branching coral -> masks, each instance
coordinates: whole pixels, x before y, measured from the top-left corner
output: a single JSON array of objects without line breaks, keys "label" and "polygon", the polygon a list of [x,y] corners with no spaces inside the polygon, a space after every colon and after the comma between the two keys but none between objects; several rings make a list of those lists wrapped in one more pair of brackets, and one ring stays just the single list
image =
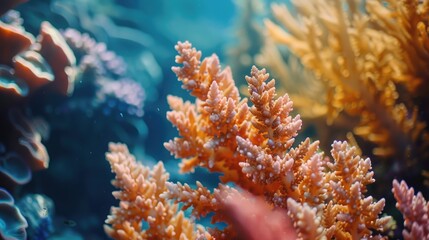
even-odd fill
[{"label": "branching coral", "polygon": [[[325,116],[327,111],[325,99],[319,97],[326,92],[325,86],[320,82],[317,79],[314,73],[303,67],[299,59],[295,56],[276,46],[272,39],[266,38],[259,54],[255,58],[256,64],[269,68],[271,73],[279,81],[278,92],[286,92],[290,95],[294,102],[294,106],[302,117],[309,120]],[[288,55],[287,60],[285,59],[284,55]]]},{"label": "branching coral", "polygon": [[413,187],[408,187],[405,181],[401,181],[400,184],[397,180],[393,180],[393,186],[392,191],[394,195],[397,202],[396,207],[403,213],[405,229],[402,231],[404,239],[429,239],[429,203],[424,198],[421,192],[418,192],[415,196]]},{"label": "branching coral", "polygon": [[[147,215],[147,211],[133,210],[132,206],[141,202],[161,201],[164,207],[168,201],[181,203],[184,209],[192,207],[192,215],[198,219],[212,212],[212,222],[226,222],[230,224],[224,229],[210,229],[209,234],[217,239],[230,239],[239,236],[231,221],[225,213],[230,203],[226,199],[235,196],[237,191],[223,184],[232,183],[255,195],[263,196],[270,209],[278,208],[288,212],[299,238],[304,239],[329,239],[333,237],[343,239],[382,238],[379,233],[387,230],[390,217],[378,217],[384,206],[384,199],[375,202],[371,196],[365,197],[367,185],[374,182],[370,160],[361,158],[346,142],[334,142],[332,146],[332,161],[318,151],[318,142],[312,142],[308,138],[293,148],[295,139],[301,126],[300,115],[294,117],[290,115],[293,105],[287,94],[277,97],[274,79],[267,82],[269,76],[264,69],[252,68],[250,76],[246,77],[249,87],[249,99],[240,97],[228,67],[222,71],[216,54],[201,60],[201,52],[197,51],[189,42],[179,43],[175,46],[179,54],[176,58],[176,62],[182,65],[173,68],[184,89],[190,90],[190,94],[197,97],[196,103],[186,102],[179,98],[170,96],[168,100],[173,111],[167,113],[167,117],[177,128],[181,137],[165,143],[165,147],[178,158],[183,158],[181,168],[182,172],[188,172],[199,166],[206,168],[210,171],[222,173],[220,186],[211,192],[199,182],[194,190],[188,184],[174,183],[160,183],[165,192],[157,196],[157,191],[143,191],[131,198],[126,198],[127,190],[115,194],[122,202],[122,209],[130,209],[126,213],[122,210],[112,210],[121,222],[134,221],[135,214],[140,215],[137,220]],[[143,182],[149,173],[140,173],[141,167],[134,166],[116,167],[113,163],[113,168],[119,178],[129,179],[132,189],[145,188],[148,184]],[[267,221],[260,224],[266,224],[274,229],[273,222]],[[125,185],[117,180],[113,184],[118,186]],[[114,225],[113,229],[123,229],[118,225]],[[108,159],[112,162],[113,157],[108,154]],[[137,173],[143,180],[137,181]],[[108,230],[109,235],[114,230]],[[138,170],[131,171],[131,167]],[[119,171],[114,169],[127,169]]]},{"label": "branching coral", "polygon": [[[184,213],[178,210],[178,204],[171,204],[159,196],[167,190],[166,182],[169,176],[166,172],[161,162],[156,165],[152,170],[138,162],[135,159],[129,152],[125,145],[115,144],[109,144],[110,151],[106,156],[116,177],[111,183],[120,190],[112,193],[120,202],[119,207],[112,207],[111,214],[106,221],[105,229],[107,234],[114,239],[156,239],[195,239],[197,235],[193,233],[195,227],[192,221],[184,217]],[[143,222],[149,225],[147,229],[142,226]]]},{"label": "branching coral", "polygon": [[[249,98],[254,106],[248,106],[247,99],[241,99],[234,94],[237,90],[232,84],[232,79],[221,77],[219,66],[207,62],[218,63],[215,56],[203,60],[199,67],[201,54],[188,43],[179,43],[176,48],[180,55],[176,58],[177,62],[183,64],[183,68],[173,68],[186,89],[190,90],[197,98],[196,106],[178,101],[170,101],[173,111],[168,114],[168,118],[179,130],[179,134],[184,138],[177,138],[167,143],[166,147],[177,157],[192,159],[193,166],[200,164],[212,171],[220,171],[224,174],[221,179],[225,183],[231,181],[255,194],[263,195],[271,205],[287,209],[287,199],[327,212],[320,216],[322,220],[317,227],[332,229],[325,232],[327,236],[333,235],[339,238],[371,236],[372,230],[383,230],[389,218],[377,218],[384,205],[384,200],[374,203],[371,197],[365,198],[366,185],[373,182],[371,167],[369,159],[362,159],[354,154],[354,149],[348,147],[346,143],[334,142],[332,153],[335,161],[332,162],[317,152],[318,142],[311,143],[308,139],[292,149],[297,132],[301,126],[299,115],[293,117],[289,115],[292,109],[292,103],[287,95],[276,97],[274,84],[274,80],[267,82],[269,75],[253,66],[250,77],[246,77],[249,87]],[[298,224],[298,219],[294,219],[296,228],[305,227]],[[362,217],[361,212],[367,212],[368,216]],[[346,200],[353,196],[353,203]],[[200,95],[207,91],[207,97]],[[182,198],[180,193],[175,199]],[[235,154],[223,155],[230,152]],[[186,159],[184,164],[189,163]]]},{"label": "branching coral", "polygon": [[429,1],[413,1],[409,0],[405,1],[380,0],[376,1],[368,1],[366,7],[371,17],[371,21],[375,26],[375,28],[396,40],[395,46],[399,46],[399,51],[393,52],[400,55],[395,56],[398,62],[397,66],[399,69],[397,73],[391,76],[395,81],[400,82],[405,85],[414,98],[418,96],[427,99],[427,95],[429,72],[427,65],[429,58],[429,41],[428,36],[429,32],[428,28],[429,6]]},{"label": "branching coral", "polygon": [[310,136],[319,139],[321,143],[321,148],[325,151],[329,151],[330,147],[330,143],[334,140],[343,139],[347,136],[347,140],[352,144],[354,143],[354,136],[350,132],[352,128],[356,125],[356,120],[343,114],[334,119],[328,123],[326,119],[328,108],[327,100],[324,96],[328,93],[325,84],[317,78],[316,74],[309,69],[304,67],[300,59],[283,46],[279,46],[267,36],[264,40],[264,44],[259,54],[254,58],[257,64],[267,68],[272,76],[276,79],[278,84],[277,89],[278,93],[283,93],[287,92],[294,103],[294,112],[299,113],[303,121],[303,132],[306,132]]},{"label": "branching coral", "polygon": [[428,142],[427,124],[428,120],[424,113],[427,107],[422,101],[427,95],[427,59],[427,34],[426,30],[428,1],[386,1],[382,0],[360,1],[337,1],[307,1],[294,3],[298,13],[294,16],[284,5],[273,5],[273,12],[280,25],[268,20],[266,26],[270,37],[277,43],[286,45],[292,52],[298,56],[306,67],[314,71],[319,78],[324,80],[327,88],[328,120],[335,119],[341,111],[359,119],[359,124],[354,128],[354,133],[375,144],[373,154],[393,160],[399,166],[395,166],[395,171],[413,164],[418,160],[423,164],[427,156]]}]

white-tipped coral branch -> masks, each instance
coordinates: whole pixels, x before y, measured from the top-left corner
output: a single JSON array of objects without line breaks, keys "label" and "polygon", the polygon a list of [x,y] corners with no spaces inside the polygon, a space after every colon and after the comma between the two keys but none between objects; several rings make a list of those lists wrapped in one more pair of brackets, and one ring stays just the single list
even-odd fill
[{"label": "white-tipped coral branch", "polygon": [[[166,182],[170,174],[166,173],[161,161],[152,170],[144,166],[135,159],[129,152],[125,145],[112,143],[108,146],[110,151],[105,155],[117,177],[111,183],[120,190],[113,192],[114,197],[120,201],[119,207],[111,207],[111,213],[106,220],[105,230],[108,235],[115,239],[122,239],[126,240],[133,239],[178,239],[182,240],[187,239],[196,239],[197,235],[195,231],[196,227],[194,223],[185,217],[183,212],[178,210],[177,204],[171,204],[159,195],[167,191]],[[143,227],[142,222],[147,223],[148,227]]]}]

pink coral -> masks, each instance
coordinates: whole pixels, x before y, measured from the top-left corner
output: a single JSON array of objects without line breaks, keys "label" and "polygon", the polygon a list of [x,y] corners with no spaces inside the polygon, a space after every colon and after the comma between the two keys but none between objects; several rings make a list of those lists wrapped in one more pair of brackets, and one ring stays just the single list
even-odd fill
[{"label": "pink coral", "polygon": [[241,239],[256,240],[262,239],[269,240],[289,240],[296,239],[296,234],[286,213],[283,209],[273,209],[261,198],[256,197],[247,192],[239,193],[234,191],[230,192],[224,190],[223,195],[222,202],[224,206],[224,211],[235,227]]},{"label": "pink coral", "polygon": [[414,196],[414,189],[408,186],[404,180],[399,183],[396,179],[393,182],[393,186],[392,191],[397,201],[396,207],[400,210],[403,215],[405,228],[402,233],[404,238],[408,240],[414,239],[418,239],[425,240],[429,239],[429,203],[424,198],[421,192],[419,192]]}]

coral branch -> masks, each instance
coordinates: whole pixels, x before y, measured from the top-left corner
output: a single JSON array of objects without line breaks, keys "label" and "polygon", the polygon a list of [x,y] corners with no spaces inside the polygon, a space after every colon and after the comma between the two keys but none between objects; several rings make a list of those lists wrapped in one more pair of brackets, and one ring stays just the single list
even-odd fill
[{"label": "coral branch", "polygon": [[[178,211],[178,205],[172,204],[159,196],[167,190],[166,182],[169,176],[165,171],[162,162],[158,163],[152,170],[138,163],[130,153],[125,145],[111,143],[109,146],[110,152],[105,155],[117,177],[111,183],[121,190],[113,192],[114,197],[120,201],[119,207],[112,207],[111,212],[106,221],[105,230],[108,235],[115,239],[152,239],[156,237],[163,239],[196,239],[194,223],[185,217],[182,211]],[[142,223],[144,222],[148,224],[148,229],[143,228]]]},{"label": "coral branch", "polygon": [[413,187],[408,187],[405,181],[401,181],[400,184],[397,180],[393,180],[393,186],[392,191],[394,195],[397,202],[396,207],[403,213],[405,229],[402,231],[404,239],[410,240],[413,239],[429,239],[429,203],[424,198],[421,192],[418,192],[415,196]]}]

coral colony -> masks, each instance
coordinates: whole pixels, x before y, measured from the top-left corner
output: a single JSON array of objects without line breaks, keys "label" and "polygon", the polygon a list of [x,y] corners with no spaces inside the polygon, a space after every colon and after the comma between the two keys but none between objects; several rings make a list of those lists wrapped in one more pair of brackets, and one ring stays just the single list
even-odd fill
[{"label": "coral colony", "polygon": [[[429,239],[429,205],[427,201],[429,185],[429,0],[300,0],[288,5],[272,4],[272,17],[268,16],[258,28],[250,28],[251,35],[241,31],[244,39],[256,34],[263,45],[258,47],[259,55],[245,53],[253,47],[237,48],[231,56],[247,55],[255,65],[249,68],[244,92],[233,77],[233,68],[222,67],[216,53],[206,58],[188,41],[176,43],[177,56],[172,70],[192,100],[170,95],[166,99],[171,110],[165,116],[177,130],[178,136],[164,143],[164,148],[180,161],[180,174],[192,174],[197,169],[206,169],[205,174],[219,176],[216,188],[209,187],[204,179],[194,182],[175,182],[161,160],[153,166],[144,159],[138,161],[128,148],[134,143],[110,143],[106,157],[113,173],[113,197],[120,202],[112,206],[104,224],[104,234],[113,239],[249,239],[253,240],[266,239]],[[64,120],[59,126],[52,123],[52,113],[89,118],[99,114],[104,118],[125,114],[133,123],[143,115],[145,91],[138,82],[127,76],[127,63],[89,35],[73,29],[59,31],[49,22],[42,22],[38,38],[26,31],[18,12],[9,10],[21,1],[4,1],[0,7],[0,124],[0,239],[72,239],[55,227],[54,201],[42,194],[22,194],[22,186],[30,182],[34,171],[48,169],[51,149],[43,144],[49,134],[50,127],[72,128],[79,124]],[[240,5],[247,8],[239,26],[251,23],[256,0],[244,0]],[[316,126],[317,135],[309,137],[305,135],[306,121]],[[70,228],[81,223],[66,219],[64,223]],[[281,79],[280,85],[269,75],[268,70]],[[299,84],[289,78],[296,78],[305,78]]]}]

